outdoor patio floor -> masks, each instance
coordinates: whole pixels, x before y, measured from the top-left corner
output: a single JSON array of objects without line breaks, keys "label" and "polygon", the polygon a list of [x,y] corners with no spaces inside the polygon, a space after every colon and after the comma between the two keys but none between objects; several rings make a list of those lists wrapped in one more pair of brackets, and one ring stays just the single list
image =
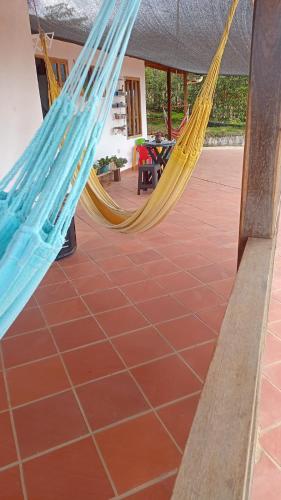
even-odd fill
[{"label": "outdoor patio floor", "polygon": [[[114,497],[141,500],[166,500],[170,498],[175,478],[216,342],[236,271],[236,261],[242,158],[242,148],[204,149],[198,168],[185,193],[175,209],[161,225],[146,233],[130,236],[116,233],[96,226],[80,208],[76,217],[78,249],[73,256],[54,264],[23,312],[0,343],[0,500],[107,500]],[[265,355],[261,405],[259,413],[260,445],[255,472],[252,500],[281,500],[281,246],[278,245]],[[136,172],[123,174],[121,183],[113,183],[108,190],[126,207],[132,207],[146,199],[148,194],[136,195]]]}]

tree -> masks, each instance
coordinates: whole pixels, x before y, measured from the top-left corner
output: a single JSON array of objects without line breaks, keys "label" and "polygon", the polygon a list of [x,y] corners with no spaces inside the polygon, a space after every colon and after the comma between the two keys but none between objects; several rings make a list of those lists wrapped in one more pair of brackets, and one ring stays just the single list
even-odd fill
[{"label": "tree", "polygon": [[[246,117],[248,86],[248,78],[236,76],[220,76],[215,94],[214,105],[211,117],[212,121],[227,122],[244,122]],[[148,111],[161,111],[163,106],[166,106],[167,98],[166,72],[148,67],[146,70],[147,105]],[[182,75],[172,73],[172,107],[174,111],[183,111],[184,98],[183,81]],[[188,99],[190,107],[192,107],[202,84],[196,84],[188,86]],[[192,78],[198,75],[188,75]]]}]

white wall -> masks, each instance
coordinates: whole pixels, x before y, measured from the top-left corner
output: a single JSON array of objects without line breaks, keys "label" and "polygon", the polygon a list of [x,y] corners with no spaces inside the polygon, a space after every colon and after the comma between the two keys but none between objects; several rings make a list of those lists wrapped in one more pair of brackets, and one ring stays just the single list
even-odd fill
[{"label": "white wall", "polygon": [[[129,140],[126,135],[119,134],[115,135],[112,131],[112,127],[116,126],[116,121],[113,121],[113,109],[112,112],[108,118],[99,144],[97,150],[96,159],[105,156],[110,156],[114,155],[124,157],[128,159],[128,166],[130,167],[132,163],[132,157],[133,147],[135,143],[135,138]],[[125,57],[120,77],[135,77],[140,78],[141,94],[142,137],[147,137],[146,107],[145,76],[145,68],[144,61],[128,57]],[[81,47],[75,44],[63,42],[57,40],[53,40],[51,48],[49,51],[49,56],[67,60],[69,71],[71,71],[72,67],[80,52]],[[124,121],[120,121],[120,124],[123,125]]]},{"label": "white wall", "polygon": [[0,179],[5,174],[18,158],[27,145],[42,121],[42,115],[37,80],[27,6],[26,0],[0,0],[0,66],[1,70],[0,87]]}]

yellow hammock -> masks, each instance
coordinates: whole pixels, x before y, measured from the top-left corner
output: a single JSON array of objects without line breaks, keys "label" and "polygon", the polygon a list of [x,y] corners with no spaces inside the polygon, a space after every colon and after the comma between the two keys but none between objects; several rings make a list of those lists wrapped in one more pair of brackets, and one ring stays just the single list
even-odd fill
[{"label": "yellow hammock", "polygon": [[[169,160],[154,191],[143,207],[134,211],[128,211],[121,208],[111,197],[101,185],[94,169],[93,168],[81,198],[82,205],[91,218],[107,227],[113,228],[123,232],[130,233],[148,230],[160,222],[174,206],[181,196],[194,170],[203,147],[204,139],[213,103],[214,94],[219,73],[222,58],[233,19],[239,0],[233,0],[219,45],[199,94],[194,104],[191,116],[184,128],[173,150]],[[51,64],[46,64],[50,88],[54,81],[49,72],[53,72]],[[42,43],[46,62],[48,58],[46,43]],[[50,90],[50,96],[56,93]]]}]

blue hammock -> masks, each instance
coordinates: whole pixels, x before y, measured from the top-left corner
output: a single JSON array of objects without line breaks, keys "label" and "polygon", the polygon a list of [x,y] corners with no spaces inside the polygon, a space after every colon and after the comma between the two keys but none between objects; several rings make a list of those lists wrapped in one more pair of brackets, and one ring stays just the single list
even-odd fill
[{"label": "blue hammock", "polygon": [[[8,329],[31,296],[61,249],[78,201],[93,165],[96,148],[112,103],[128,42],[141,0],[104,0],[89,37],[59,97],[51,108],[44,121],[26,150],[9,172],[0,182],[0,339]],[[89,69],[94,64],[94,70],[83,93]],[[78,174],[74,175],[78,165],[79,169]]]}]

